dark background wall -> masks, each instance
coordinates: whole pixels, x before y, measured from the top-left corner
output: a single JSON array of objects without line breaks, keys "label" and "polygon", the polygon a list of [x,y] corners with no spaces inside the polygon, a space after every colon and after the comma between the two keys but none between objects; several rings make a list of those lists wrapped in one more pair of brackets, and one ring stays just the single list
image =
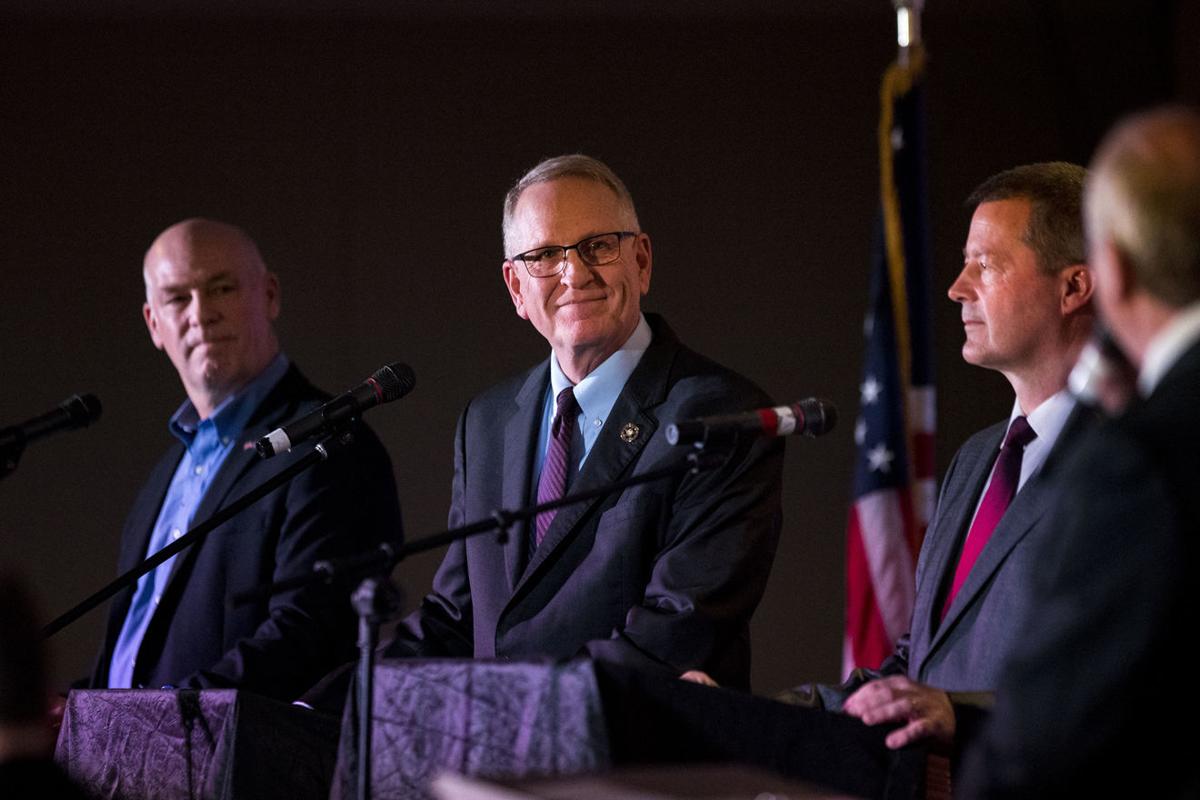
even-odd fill
[{"label": "dark background wall", "polygon": [[[633,191],[657,260],[648,308],[664,313],[691,346],[753,377],[781,401],[819,393],[837,402],[847,423],[826,439],[788,443],[784,539],[755,628],[755,688],[769,692],[803,679],[834,679],[839,671],[843,599],[842,561],[870,239],[877,201],[876,128],[879,76],[895,53],[893,12],[887,0],[837,0],[831,3],[553,2],[91,2],[10,0],[0,12],[0,424],[18,422],[81,390],[101,396],[105,415],[97,427],[37,444],[0,488],[0,563],[25,569],[40,590],[47,615],[57,614],[113,576],[120,524],[138,486],[167,441],[165,419],[184,396],[167,360],[151,346],[141,319],[140,256],[159,230],[186,216],[207,215],[241,224],[255,236],[285,287],[281,335],[287,351],[321,386],[340,391],[390,360],[406,360],[417,370],[418,388],[407,400],[369,415],[394,458],[410,534],[430,533],[444,526],[454,420],[471,394],[547,355],[544,342],[514,314],[500,281],[499,201],[510,183],[542,156],[581,150],[609,161]],[[962,365],[957,310],[942,294],[957,272],[967,220],[961,200],[982,177],[1017,163],[1050,159],[1086,161],[1101,134],[1123,112],[1165,99],[1200,100],[1200,16],[1191,2],[932,0],[924,16],[929,59],[929,140],[939,398],[939,469],[969,432],[1006,414],[1012,400],[1003,379]],[[82,674],[99,638],[101,611],[54,637],[61,678]],[[426,590],[438,557],[427,554],[397,571],[411,602]]]}]

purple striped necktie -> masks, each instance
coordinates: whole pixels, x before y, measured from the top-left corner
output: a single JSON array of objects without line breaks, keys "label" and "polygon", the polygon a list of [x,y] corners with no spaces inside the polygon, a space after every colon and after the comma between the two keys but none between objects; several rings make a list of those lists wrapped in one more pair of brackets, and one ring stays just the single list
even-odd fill
[{"label": "purple striped necktie", "polygon": [[[551,425],[550,442],[539,480],[537,498],[538,504],[560,499],[565,495],[572,435],[580,410],[573,393],[573,387],[567,387],[558,394],[556,413]],[[535,521],[535,547],[540,545],[558,510],[554,509],[538,514]]]},{"label": "purple striped necktie", "polygon": [[941,612],[941,619],[945,618],[954,598],[965,582],[974,564],[1003,516],[1016,493],[1019,481],[1024,449],[1037,436],[1024,416],[1018,416],[1011,423],[995,465],[990,483],[968,532],[952,583]]}]

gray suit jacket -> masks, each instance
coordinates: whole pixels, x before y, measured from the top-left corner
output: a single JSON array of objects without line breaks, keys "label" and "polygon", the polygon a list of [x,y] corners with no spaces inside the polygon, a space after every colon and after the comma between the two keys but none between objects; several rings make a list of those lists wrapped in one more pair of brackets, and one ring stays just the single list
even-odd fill
[{"label": "gray suit jacket", "polygon": [[[975,563],[943,620],[939,620],[946,593],[955,571],[970,522],[1007,428],[1007,420],[973,435],[959,450],[946,473],[936,510],[919,558],[916,576],[916,592],[907,653],[907,675],[914,680],[953,692],[991,691],[997,685],[1001,664],[1019,634],[1014,622],[1028,612],[1022,587],[1037,568],[1037,543],[1051,533],[1045,522],[1054,497],[1049,459],[1020,489]],[[1054,450],[1060,450],[1071,435],[1069,428],[1061,433]]]},{"label": "gray suit jacket", "polygon": [[[388,656],[542,657],[561,658],[580,655],[678,674],[685,669],[705,669],[724,683],[745,687],[749,677],[748,621],[763,592],[780,533],[782,441],[740,440],[725,465],[709,472],[660,480],[560,510],[538,549],[529,554],[527,525],[515,526],[505,545],[489,534],[451,545],[421,608],[400,625]],[[663,320],[647,314],[655,338],[625,386],[570,490],[579,492],[680,461],[686,453],[667,444],[662,430],[672,421],[700,415],[754,408],[770,402],[752,383],[683,347]],[[517,509],[530,503],[535,444],[549,378],[547,361],[473,399],[460,419],[455,446],[455,471],[449,524],[455,526],[489,517],[496,508]],[[628,424],[636,427],[636,436],[620,436]]]},{"label": "gray suit jacket", "polygon": [[1042,543],[1055,534],[1047,516],[1055,501],[1055,472],[1063,454],[1094,418],[1092,411],[1076,406],[1043,466],[1026,481],[1011,503],[942,621],[939,617],[969,525],[1007,429],[1007,419],[975,434],[958,450],[945,475],[935,510],[918,560],[914,609],[909,632],[900,638],[894,653],[876,670],[859,670],[841,687],[799,687],[784,698],[837,710],[846,697],[869,679],[899,674],[960,696],[952,698],[975,705],[990,703],[990,694],[998,684],[1002,665],[1021,635],[1021,621],[1032,609],[1026,586],[1039,569]]}]

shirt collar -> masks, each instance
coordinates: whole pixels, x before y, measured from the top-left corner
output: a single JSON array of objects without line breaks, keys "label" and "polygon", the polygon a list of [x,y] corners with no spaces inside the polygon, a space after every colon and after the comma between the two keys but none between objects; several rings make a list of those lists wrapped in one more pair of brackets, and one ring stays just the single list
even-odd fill
[{"label": "shirt collar", "polygon": [[186,400],[171,417],[168,424],[169,430],[186,446],[190,445],[201,425],[208,421],[214,425],[218,436],[223,440],[239,436],[246,426],[254,412],[287,371],[290,365],[289,359],[280,351],[265,369],[240,391],[221,402],[206,420],[201,421],[191,400]]},{"label": "shirt collar", "polygon": [[1021,410],[1019,402],[1015,402],[1010,418],[1010,424],[1015,418],[1024,414],[1037,437],[1035,441],[1041,446],[1048,448],[1052,446],[1065,425],[1075,404],[1075,399],[1068,388],[1064,388],[1045,400],[1032,411],[1026,414]]},{"label": "shirt collar", "polygon": [[[605,419],[628,379],[652,341],[653,334],[645,318],[642,314],[634,331],[620,348],[574,386],[575,398],[582,412],[582,419]],[[552,397],[557,397],[562,390],[572,385],[559,366],[556,358],[552,353],[550,363]]]},{"label": "shirt collar", "polygon": [[1187,306],[1172,319],[1149,343],[1146,349],[1138,379],[1138,387],[1143,396],[1149,396],[1169,370],[1192,344],[1200,338],[1200,301]]}]

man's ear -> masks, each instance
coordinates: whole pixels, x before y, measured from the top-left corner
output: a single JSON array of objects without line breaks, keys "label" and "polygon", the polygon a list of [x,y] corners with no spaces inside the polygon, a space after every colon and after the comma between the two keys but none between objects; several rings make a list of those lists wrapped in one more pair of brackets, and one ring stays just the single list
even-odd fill
[{"label": "man's ear", "polygon": [[269,321],[274,322],[278,317],[281,311],[281,286],[277,275],[272,272],[267,272],[265,276],[265,288],[268,306],[268,317]]},{"label": "man's ear", "polygon": [[528,313],[525,308],[521,284],[521,277],[518,271],[518,267],[509,259],[505,259],[502,264],[502,271],[503,279],[518,316],[528,321]]},{"label": "man's ear", "polygon": [[1060,274],[1062,278],[1061,303],[1061,310],[1064,315],[1070,314],[1087,305],[1091,300],[1094,290],[1094,286],[1092,272],[1088,265],[1080,263],[1068,266],[1062,270]]},{"label": "man's ear", "polygon": [[1113,287],[1115,296],[1123,301],[1128,299],[1139,289],[1133,260],[1122,247],[1111,241],[1105,243],[1105,247],[1110,249],[1110,259],[1114,281]]},{"label": "man's ear", "polygon": [[652,270],[652,250],[649,234],[639,233],[634,243],[634,258],[638,270],[640,291],[642,296],[648,295]]},{"label": "man's ear", "polygon": [[158,332],[158,320],[149,302],[144,302],[143,307],[143,317],[153,343],[157,349],[162,350],[164,346],[161,337]]}]

